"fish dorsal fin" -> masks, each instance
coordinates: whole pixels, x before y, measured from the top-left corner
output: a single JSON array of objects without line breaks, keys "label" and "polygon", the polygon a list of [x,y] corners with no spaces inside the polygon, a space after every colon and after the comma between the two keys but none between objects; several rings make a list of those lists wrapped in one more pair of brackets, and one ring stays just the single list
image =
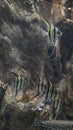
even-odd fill
[{"label": "fish dorsal fin", "polygon": [[51,27],[51,22],[46,20],[42,17],[42,19],[47,26],[49,32],[49,28]]}]

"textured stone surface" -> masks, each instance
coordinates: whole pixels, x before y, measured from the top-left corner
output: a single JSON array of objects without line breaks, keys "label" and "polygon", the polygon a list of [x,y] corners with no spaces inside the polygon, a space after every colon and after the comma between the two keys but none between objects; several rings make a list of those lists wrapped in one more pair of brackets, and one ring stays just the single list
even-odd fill
[{"label": "textured stone surface", "polygon": [[[0,35],[0,102],[1,100],[0,106],[1,110],[0,115],[0,130],[27,130],[32,129],[31,126],[35,118],[42,120],[48,120],[53,118],[53,111],[51,111],[51,107],[47,104],[40,113],[40,111],[31,111],[31,108],[37,108],[40,103],[44,99],[36,97],[37,95],[37,88],[36,88],[40,78],[43,75],[52,82],[54,89],[55,87],[57,91],[59,95],[59,96],[63,102],[63,106],[61,111],[56,119],[60,119],[73,120],[73,92],[72,94],[73,88],[73,55],[72,57],[73,49],[73,22],[70,20],[69,22],[67,19],[63,20],[59,23],[59,19],[60,21],[65,15],[65,10],[58,6],[57,5],[61,4],[61,6],[64,6],[65,2],[64,0],[62,1],[50,1],[53,3],[48,3],[48,0],[42,1],[44,0],[36,0],[35,4],[33,0],[24,0],[20,1],[16,0],[3,0],[1,1],[0,2]],[[42,20],[40,14],[46,18],[44,19],[52,20],[55,25],[57,22],[57,25],[61,30],[64,34],[61,39],[61,43],[65,45],[61,44],[59,54],[61,55],[54,61],[51,60],[53,59],[46,58],[49,56],[48,51],[49,47],[48,42],[46,36],[44,39],[43,35],[44,27],[45,26]],[[27,94],[23,94],[22,90],[18,93],[16,97],[15,96],[15,89],[14,89],[10,86],[11,72],[15,72],[17,74],[21,74],[24,78],[28,79],[28,86],[30,86],[26,89],[28,90]],[[61,19],[60,19],[61,13],[62,15]],[[40,12],[40,13],[39,15],[38,8]],[[66,40],[66,35],[68,36]],[[45,11],[43,8],[44,5]],[[48,7],[49,4],[49,9]],[[51,16],[52,13],[52,18]],[[4,92],[6,93],[1,93]]]}]

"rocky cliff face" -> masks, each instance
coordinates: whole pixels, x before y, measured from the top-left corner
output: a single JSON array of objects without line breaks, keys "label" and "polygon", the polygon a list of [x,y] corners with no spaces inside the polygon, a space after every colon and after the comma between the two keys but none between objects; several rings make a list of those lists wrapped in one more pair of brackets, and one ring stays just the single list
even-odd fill
[{"label": "rocky cliff face", "polygon": [[[37,94],[37,86],[41,78],[44,74],[44,78],[48,80],[53,84],[53,88],[56,88],[56,90],[63,104],[62,109],[60,113],[58,113],[58,118],[56,119],[66,119],[73,120],[73,106],[70,105],[73,103],[73,93],[72,95],[73,87],[73,33],[73,25],[72,16],[73,18],[72,9],[72,5],[68,4],[69,1],[65,0],[59,1],[61,0],[50,0],[48,3],[48,0],[21,0],[23,1],[15,0],[4,0],[0,1],[0,35],[0,110],[1,108],[0,117],[1,126],[0,124],[0,130],[13,130],[17,129],[20,130],[29,129],[31,125],[35,118],[46,120],[53,119],[53,111],[51,111],[50,105],[46,105],[41,112],[39,111],[32,111],[31,108],[37,108],[40,103],[43,99],[43,97],[38,99],[39,98],[34,98]],[[59,27],[63,34],[60,40],[59,47],[59,56],[54,60],[50,59],[48,51],[50,50],[50,42],[48,42],[48,38],[43,36],[44,32],[44,29],[46,26],[42,18],[43,17],[48,21],[52,21],[55,25]],[[12,72],[18,75],[18,74],[23,76],[22,77],[26,79],[27,83],[27,89],[28,91],[26,96],[21,90],[15,98],[15,89],[13,89],[11,85],[12,81],[10,80],[12,77]],[[53,56],[55,57],[55,53]],[[65,97],[64,93],[66,93]],[[33,100],[30,102],[28,101]],[[71,0],[70,3],[72,2]]]},{"label": "rocky cliff face", "polygon": [[40,2],[39,7],[39,12],[42,14],[44,18],[48,20],[49,18],[54,24],[58,22],[64,18],[67,17],[65,18],[73,19],[73,1],[71,0],[67,1],[69,0],[60,0],[62,1],[58,0],[53,0],[47,1],[49,0],[42,0],[44,1]]},{"label": "rocky cliff face", "polygon": [[[35,77],[33,77],[35,71],[36,74],[36,70],[41,73],[41,69],[43,65],[43,61],[46,54],[47,46],[46,39],[43,40],[43,36],[41,34],[41,29],[39,23],[39,16],[36,12],[34,7],[34,11],[33,12],[32,3],[29,1],[23,2],[13,1],[7,2],[9,1],[2,1],[0,5],[1,6],[1,10],[0,13],[1,17],[0,24],[1,24],[0,29],[1,34],[0,35],[0,43],[1,49],[0,53],[1,61],[1,68],[3,68],[2,71],[8,71],[9,69],[13,69],[15,68],[20,70],[22,68],[23,70],[23,68],[29,72],[32,78],[34,78],[33,81],[35,80]],[[2,72],[0,75],[5,75],[5,72]],[[39,67],[38,65],[39,62]],[[29,5],[29,9],[28,7]],[[31,64],[32,62],[32,66]],[[36,65],[36,69],[35,68]],[[41,41],[43,42],[40,42]],[[38,70],[39,68],[39,71]]]}]

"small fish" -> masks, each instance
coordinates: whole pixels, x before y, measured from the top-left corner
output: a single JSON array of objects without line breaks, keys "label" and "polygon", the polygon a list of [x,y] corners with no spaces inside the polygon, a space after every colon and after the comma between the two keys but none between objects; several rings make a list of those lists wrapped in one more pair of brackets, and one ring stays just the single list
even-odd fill
[{"label": "small fish", "polygon": [[44,94],[47,92],[48,87],[47,83],[45,79],[43,79],[43,81],[42,79],[38,85],[38,95],[42,96]]},{"label": "small fish", "polygon": [[55,46],[57,46],[57,44],[59,40],[59,38],[60,38],[62,34],[60,30],[55,26],[52,24],[51,25],[49,29],[48,36],[49,34],[50,43]]},{"label": "small fish", "polygon": [[58,115],[59,115],[60,111],[62,108],[62,106],[61,99],[59,98],[57,106],[55,112],[55,118],[53,119],[57,119]]},{"label": "small fish", "polygon": [[53,87],[51,81],[49,79],[49,87],[47,88],[46,95],[46,99],[51,97],[53,94]]},{"label": "small fish", "polygon": [[63,102],[59,96],[57,92],[56,98],[55,96],[54,100],[54,104],[55,114],[55,119],[56,119],[58,115],[59,115],[62,110],[62,106]]},{"label": "small fish", "polygon": [[43,78],[42,85],[43,92],[46,92],[47,86],[46,80],[44,79]]},{"label": "small fish", "polygon": [[15,95],[17,95],[18,91],[22,89],[26,90],[27,86],[27,83],[23,76],[19,74],[13,73],[15,77],[14,82],[12,82],[13,89],[14,87],[16,91]]},{"label": "small fish", "polygon": [[[44,99],[40,105],[39,108],[42,108],[42,110],[45,105],[50,105],[53,113],[54,115],[54,117],[52,118],[56,119],[60,113],[60,112],[62,109],[62,102],[58,94],[58,92],[57,94],[55,89],[53,90],[49,89],[52,91],[49,91],[50,95],[46,98],[48,99]],[[41,105],[42,104],[44,105]]]},{"label": "small fish", "polygon": [[55,98],[55,108],[57,108],[59,101],[59,95],[57,93],[57,96]]},{"label": "small fish", "polygon": [[56,46],[57,46],[57,44],[59,40],[63,33],[62,33],[58,27],[54,26],[51,22],[47,22],[44,18],[42,18],[44,22],[46,25],[47,30],[46,31],[46,36],[49,36],[50,42],[51,45]]},{"label": "small fish", "polygon": [[[50,47],[50,44],[53,48],[52,52],[51,53],[48,58],[50,58],[51,61],[55,60],[57,57],[58,56],[60,55],[59,50],[59,41],[61,37],[63,34],[59,28],[51,23],[52,22],[46,21],[42,16],[42,19],[46,26],[44,30],[43,32],[42,30],[42,35],[45,37],[43,38],[47,37],[47,42]],[[55,53],[55,57],[53,59],[52,57]],[[51,58],[52,58],[52,59],[51,60]]]},{"label": "small fish", "polygon": [[42,91],[42,79],[38,85],[38,95],[40,95]]}]

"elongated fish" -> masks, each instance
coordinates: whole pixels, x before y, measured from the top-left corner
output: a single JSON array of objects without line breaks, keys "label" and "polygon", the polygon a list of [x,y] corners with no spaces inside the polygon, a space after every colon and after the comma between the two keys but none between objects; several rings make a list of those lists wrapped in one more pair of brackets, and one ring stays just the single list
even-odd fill
[{"label": "elongated fish", "polygon": [[[60,55],[59,50],[59,41],[61,37],[63,34],[60,29],[56,26],[51,23],[53,22],[46,21],[42,16],[42,19],[46,26],[44,31],[45,31],[44,35],[45,33],[45,36],[43,35],[45,38],[47,36],[48,41],[47,41],[49,46],[50,45],[54,48],[53,49],[49,57],[47,58],[51,58],[55,52],[56,55],[55,58],[54,58],[50,60],[55,60],[57,56],[59,56]],[[49,43],[50,43],[51,44],[49,44]]]},{"label": "elongated fish", "polygon": [[22,89],[26,91],[27,87],[27,83],[23,76],[19,74],[17,74],[13,72],[13,73],[15,77],[14,82],[12,84],[13,88],[15,88],[15,92],[16,90],[15,95],[17,95],[18,91]]},{"label": "elongated fish", "polygon": [[52,45],[57,46],[57,44],[59,40],[63,33],[62,33],[58,27],[54,26],[51,22],[47,22],[44,18],[42,18],[44,22],[45,23],[47,28],[46,32],[46,36],[49,36],[51,46]]}]

